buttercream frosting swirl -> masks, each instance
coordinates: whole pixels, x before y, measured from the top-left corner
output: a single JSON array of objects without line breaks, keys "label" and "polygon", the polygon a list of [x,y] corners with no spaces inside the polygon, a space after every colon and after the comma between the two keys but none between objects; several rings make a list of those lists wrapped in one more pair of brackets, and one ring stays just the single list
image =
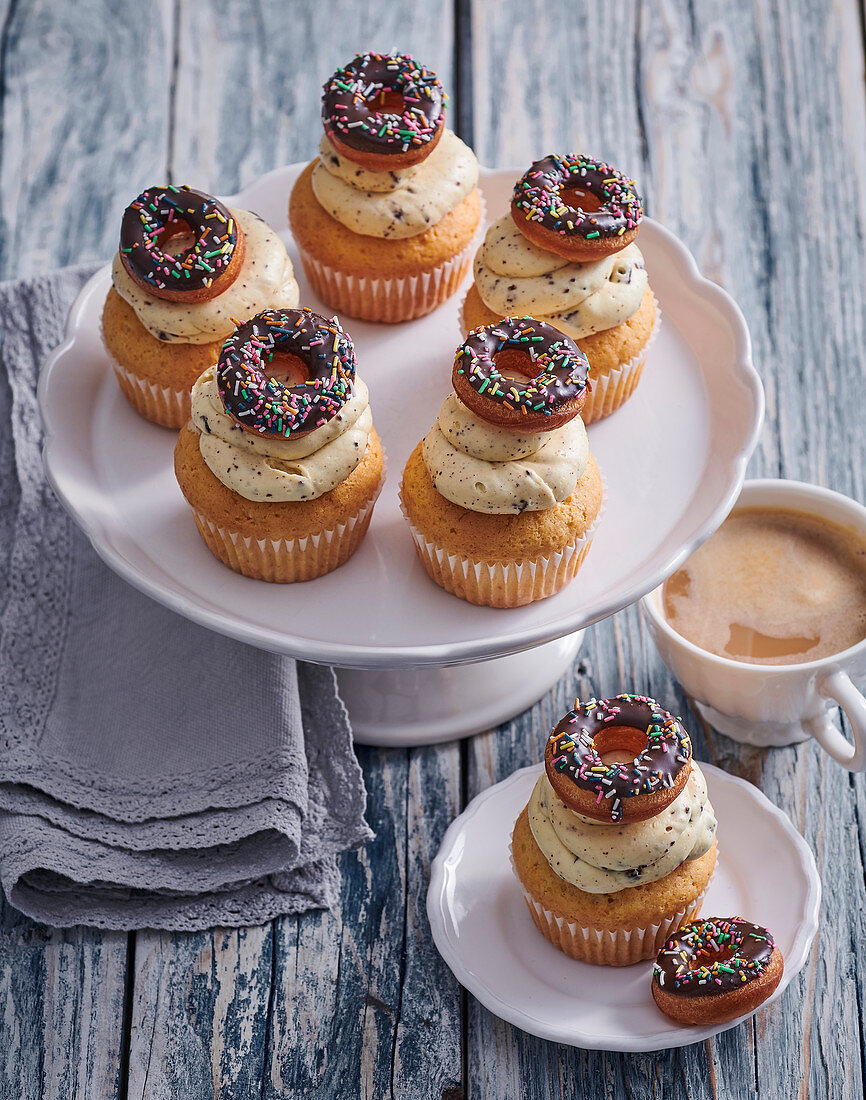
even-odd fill
[{"label": "buttercream frosting swirl", "polygon": [[647,275],[642,254],[635,243],[603,259],[582,263],[572,262],[538,248],[523,236],[509,214],[492,224],[475,258],[474,277],[480,297],[491,310],[504,316],[530,315],[546,321],[575,340],[610,328],[627,320],[639,309],[647,284]]},{"label": "buttercream frosting swirl", "polygon": [[212,473],[228,488],[248,500],[272,502],[312,500],[333,489],[351,474],[365,454],[373,424],[367,387],[356,374],[352,397],[334,417],[307,434],[294,438],[261,436],[245,430],[226,412],[220,396],[216,376],[216,367],[211,367],[200,376],[191,392],[191,420],[200,433],[199,444],[202,456]]},{"label": "buttercream frosting swirl", "polygon": [[571,495],[586,469],[589,456],[588,440],[582,420],[577,416],[562,427],[549,432],[517,433],[503,430],[478,418],[452,393],[444,400],[436,422],[422,441],[423,460],[438,492],[452,502],[472,511],[494,514],[517,514],[551,508]]},{"label": "buttercream frosting swirl", "polygon": [[541,776],[533,789],[528,808],[529,823],[534,839],[553,871],[565,881],[587,893],[610,893],[661,879],[686,862],[699,858],[711,848],[716,832],[716,818],[709,800],[705,777],[693,760],[689,777],[683,790],[673,802],[654,817],[637,822],[615,825],[590,819],[569,810],[556,796],[545,773]]},{"label": "buttercream frosting swirl", "polygon": [[403,239],[423,233],[439,222],[472,192],[478,181],[478,164],[474,154],[451,130],[445,129],[439,142],[421,163],[401,170],[377,171],[361,167],[337,153],[327,136],[323,136],[319,149],[319,160],[312,173],[312,186],[317,200],[328,214],[357,234],[388,239]]},{"label": "buttercream frosting swirl", "polygon": [[223,292],[208,300],[187,304],[158,298],[137,285],[125,269],[118,252],[113,262],[112,277],[115,290],[134,310],[142,325],[160,341],[199,344],[225,340],[235,329],[235,320],[242,321],[267,308],[293,308],[299,304],[299,290],[286,249],[276,232],[254,213],[232,209],[232,214],[245,234],[244,260],[237,278]]}]

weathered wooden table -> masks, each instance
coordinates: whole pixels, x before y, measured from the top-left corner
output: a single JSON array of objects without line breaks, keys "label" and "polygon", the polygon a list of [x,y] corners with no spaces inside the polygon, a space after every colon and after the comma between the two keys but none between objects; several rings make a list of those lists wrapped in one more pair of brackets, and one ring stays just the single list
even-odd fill
[{"label": "weathered wooden table", "polygon": [[[0,915],[0,1098],[182,1098],[273,1096],[449,1098],[586,1097],[863,1097],[864,1073],[866,782],[841,770],[812,746],[758,752],[700,729],[632,608],[590,631],[578,664],[548,697],[511,723],[461,744],[408,751],[361,751],[376,842],[343,860],[343,909],[237,931],[119,934],[39,927],[7,907]],[[142,187],[167,178],[227,194],[277,165],[312,157],[318,138],[319,86],[332,69],[359,50],[397,46],[437,69],[452,94],[451,121],[488,165],[523,165],[553,149],[583,149],[629,168],[640,181],[649,212],[686,240],[704,271],[730,290],[747,315],[768,399],[766,426],[749,474],[813,479],[864,500],[866,149],[863,23],[857,0],[396,0],[149,0],[0,0],[0,274],[10,278],[112,253],[121,209]],[[575,695],[634,690],[646,691],[683,712],[696,728],[698,755],[751,780],[788,813],[815,850],[825,889],[821,930],[810,961],[779,1002],[749,1023],[704,1044],[647,1056],[585,1052],[540,1041],[498,1020],[462,991],[432,946],[424,908],[429,866],[445,827],[475,793],[540,756],[546,731]]]}]

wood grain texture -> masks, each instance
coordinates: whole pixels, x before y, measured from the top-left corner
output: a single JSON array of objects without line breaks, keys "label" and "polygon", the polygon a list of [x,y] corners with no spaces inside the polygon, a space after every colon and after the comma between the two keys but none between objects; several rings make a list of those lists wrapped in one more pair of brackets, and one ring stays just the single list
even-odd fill
[{"label": "wood grain texture", "polygon": [[387,51],[395,47],[420,57],[439,74],[448,91],[452,90],[453,25],[451,4],[438,0],[425,4],[358,4],[352,0],[332,0],[328,5],[270,0],[251,5],[215,0],[211,3],[181,3],[180,8],[177,71],[171,149],[173,179],[209,187],[219,193],[230,193],[277,166],[315,157],[321,135],[321,86],[336,67],[367,50]]},{"label": "wood grain texture", "polygon": [[456,811],[459,792],[458,752],[455,747],[411,751],[360,749],[368,795],[368,818],[377,838],[363,850],[343,856],[343,905],[340,917],[318,914],[276,922],[276,979],[271,1012],[271,1047],[264,1096],[334,1096],[354,1098],[445,1096],[461,1079],[461,997],[459,987],[433,946],[424,908],[430,861]]},{"label": "wood grain texture", "polygon": [[0,147],[0,278],[19,277],[76,262],[107,258],[116,247],[120,214],[133,195],[165,174],[173,30],[171,0],[154,0],[145,5],[130,5],[121,0],[76,0],[76,4],[60,4],[47,0],[10,0],[2,27],[2,143]]},{"label": "wood grain texture", "polygon": [[[115,244],[124,194],[147,181],[155,167],[164,172],[168,105],[165,57],[171,55],[169,5],[161,0],[137,9],[117,0],[82,0],[74,5],[59,5],[47,0],[6,0],[0,6],[0,278],[18,277],[77,261],[107,256]],[[120,1088],[128,935],[83,929],[57,930],[39,926],[0,901],[0,1095],[27,1098],[114,1097]],[[149,106],[143,114],[139,101],[142,91]]]},{"label": "wood grain texture", "polygon": [[[768,398],[768,419],[749,473],[816,480],[864,500],[861,434],[850,409],[864,405],[864,298],[846,276],[863,250],[866,194],[862,39],[856,4],[621,3],[599,6],[532,2],[473,6],[476,148],[485,163],[524,165],[552,150],[580,149],[605,157],[637,175],[652,213],[687,242],[703,270],[730,290],[746,314]],[[863,776],[850,777],[810,745],[767,752],[741,746],[708,730],[696,737],[697,754],[755,782],[789,814],[815,850],[825,887],[822,931],[809,964],[779,1002],[747,1024],[705,1045],[649,1056],[586,1054],[538,1041],[500,1023],[470,1000],[468,1094],[565,1096],[575,1085],[583,1096],[862,1096],[863,959],[860,941],[864,879],[862,829]],[[665,672],[633,607],[593,629],[573,681],[577,694],[645,690],[681,711],[697,731],[701,728],[682,693]],[[468,779],[470,795],[539,756],[549,717],[547,700],[502,732],[472,741]],[[843,180],[849,200],[842,218],[825,214],[826,180]]]},{"label": "wood grain texture", "polygon": [[0,1096],[26,1100],[80,1100],[117,1095],[120,1078],[127,947],[126,933],[101,933],[82,928],[59,930],[35,924],[0,900],[0,1051]]},{"label": "wood grain texture", "polygon": [[[525,715],[465,744],[410,751],[360,750],[376,842],[344,857],[342,911],[279,920],[264,928],[198,934],[138,933],[129,966],[126,935],[40,928],[0,904],[0,1052],[0,1097],[107,1097],[267,1097],[546,1098],[862,1097],[866,950],[866,786],[807,746],[767,752],[740,746],[700,726],[632,608],[591,630],[572,673]],[[275,166],[312,156],[318,140],[319,86],[334,67],[363,49],[409,49],[434,67],[460,98],[451,112],[486,164],[521,165],[557,148],[587,149],[636,174],[652,213],[687,241],[703,270],[730,290],[746,313],[768,398],[768,419],[750,473],[805,478],[866,499],[860,413],[866,397],[866,313],[860,273],[866,232],[866,111],[862,25],[857,0],[610,0],[462,0],[432,3],[289,0],[123,3],[119,0],[0,0],[0,276],[9,277],[111,254],[121,209],[135,192],[162,177],[228,193]],[[424,906],[430,861],[449,822],[471,795],[540,757],[547,731],[577,695],[606,695],[637,687],[681,710],[694,732],[698,756],[756,783],[789,814],[815,850],[825,887],[822,927],[811,961],[778,1004],[712,1042],[652,1056],[580,1051],[537,1040],[496,1019],[461,990],[432,946]],[[125,1045],[130,1072],[121,1080]]]},{"label": "wood grain texture", "polygon": [[172,1100],[176,1097],[246,1097],[258,1092],[263,1075],[271,975],[272,932],[270,926],[238,930],[216,929],[208,933],[164,933],[147,930],[136,934],[130,1045],[128,1093],[130,1100]]}]

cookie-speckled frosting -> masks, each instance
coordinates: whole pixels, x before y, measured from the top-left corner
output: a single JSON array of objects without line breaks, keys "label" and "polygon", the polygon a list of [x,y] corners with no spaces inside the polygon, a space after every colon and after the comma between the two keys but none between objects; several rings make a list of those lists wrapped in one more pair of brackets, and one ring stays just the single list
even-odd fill
[{"label": "cookie-speckled frosting", "polygon": [[635,243],[598,261],[576,263],[540,249],[523,236],[510,215],[505,215],[490,227],[474,261],[474,278],[480,297],[491,310],[504,316],[534,316],[551,324],[575,340],[613,327],[627,320],[639,309],[647,284],[647,275],[642,254]]},{"label": "cookie-speckled frosting", "polygon": [[708,795],[705,777],[694,760],[685,788],[671,804],[654,817],[638,822],[615,825],[590,819],[569,810],[555,794],[545,773],[535,785],[528,807],[529,824],[535,841],[552,869],[560,878],[587,893],[610,893],[659,880],[675,870],[684,863],[701,857],[711,848],[716,832],[716,820]]},{"label": "cookie-speckled frosting", "polygon": [[221,399],[214,367],[203,372],[191,392],[191,420],[200,433],[199,444],[203,459],[213,474],[228,488],[248,500],[271,502],[312,500],[333,489],[352,473],[364,456],[373,424],[366,384],[355,375],[352,397],[333,418],[307,434],[293,439],[262,436],[245,430],[226,412]]},{"label": "cookie-speckled frosting", "polygon": [[409,238],[424,232],[439,222],[472,192],[478,181],[478,163],[472,151],[452,131],[445,129],[437,145],[421,163],[403,170],[375,171],[364,168],[339,155],[327,137],[323,136],[319,150],[319,160],[312,173],[312,187],[317,200],[328,214],[357,234],[387,239]]},{"label": "cookie-speckled frosting", "polygon": [[245,234],[245,251],[242,267],[235,280],[221,293],[209,300],[187,304],[161,299],[152,295],[135,283],[125,269],[118,253],[113,262],[112,277],[115,290],[134,310],[142,325],[160,341],[199,344],[224,340],[235,330],[235,320],[242,321],[267,308],[295,308],[299,303],[299,290],[286,249],[276,232],[254,213],[232,209],[232,214]]},{"label": "cookie-speckled frosting", "polygon": [[472,511],[493,514],[514,514],[551,508],[571,495],[586,469],[589,453],[586,430],[580,417],[575,417],[561,428],[546,432],[518,433],[503,430],[477,417],[452,393],[444,400],[436,422],[422,442],[423,460],[437,491],[448,500]]}]

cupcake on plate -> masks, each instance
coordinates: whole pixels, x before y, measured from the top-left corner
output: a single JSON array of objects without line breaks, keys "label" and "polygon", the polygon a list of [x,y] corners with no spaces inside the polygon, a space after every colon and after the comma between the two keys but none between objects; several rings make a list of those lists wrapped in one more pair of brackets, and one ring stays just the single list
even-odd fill
[{"label": "cupcake on plate", "polygon": [[452,374],[453,391],[443,403],[435,424],[409,457],[404,470],[399,498],[420,558],[430,577],[445,590],[470,602],[497,607],[515,607],[553,595],[574,578],[590,546],[603,501],[602,476],[589,450],[586,432],[579,413],[587,393],[588,362],[574,342],[544,323],[528,318],[510,319],[473,331],[457,351]]},{"label": "cupcake on plate", "polygon": [[292,190],[288,217],[312,289],[330,308],[369,321],[399,322],[427,314],[455,292],[468,270],[482,214],[482,201],[477,187],[478,167],[474,153],[444,124],[444,92],[438,78],[408,55],[367,54],[359,55],[333,75],[324,86],[322,116],[325,130],[317,158],[303,171]]},{"label": "cupcake on plate", "polygon": [[692,757],[691,741],[681,722],[647,697],[625,694],[609,699],[578,703],[553,729],[545,750],[545,769],[515,825],[512,838],[512,861],[534,923],[548,940],[575,960],[607,965],[626,965],[655,956],[671,933],[698,913],[716,861],[716,822],[702,771]]},{"label": "cupcake on plate", "polygon": [[463,304],[464,332],[504,316],[528,313],[552,325],[576,341],[592,366],[593,387],[582,412],[586,424],[610,414],[632,394],[641,376],[649,343],[657,327],[658,308],[648,282],[644,259],[635,241],[642,215],[641,200],[632,181],[607,164],[580,155],[550,156],[535,162],[514,187],[510,213],[492,223],[474,260],[474,282]]},{"label": "cupcake on plate", "polygon": [[175,474],[203,541],[217,558],[235,571],[260,580],[285,583],[312,579],[336,569],[354,553],[365,535],[384,478],[383,452],[373,424],[366,384],[356,375],[354,345],[335,318],[329,320],[303,308],[264,311],[238,327],[221,350],[217,364],[207,369],[193,386],[190,422],[180,431],[175,451]]},{"label": "cupcake on plate", "polygon": [[267,308],[298,306],[299,291],[285,246],[275,232],[255,214],[239,209],[231,210],[213,197],[186,187],[150,187],[128,206],[122,218],[120,245],[113,263],[111,285],[102,314],[103,339],[123,393],[136,412],[151,422],[177,429],[187,422],[190,414],[190,390],[201,373],[216,362],[223,343],[239,322]]}]

